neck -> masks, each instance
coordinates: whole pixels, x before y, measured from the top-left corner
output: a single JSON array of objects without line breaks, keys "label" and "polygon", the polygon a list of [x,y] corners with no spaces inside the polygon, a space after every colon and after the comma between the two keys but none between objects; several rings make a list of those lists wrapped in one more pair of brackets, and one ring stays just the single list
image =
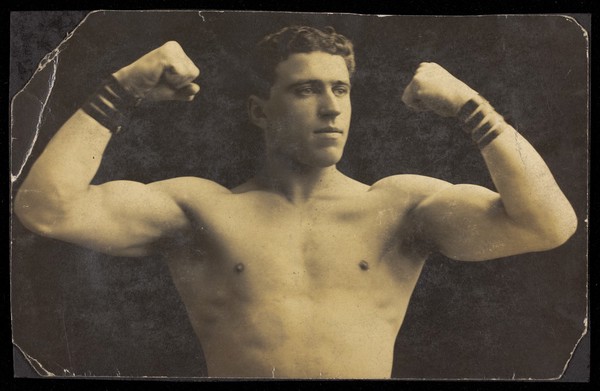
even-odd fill
[{"label": "neck", "polygon": [[281,194],[293,203],[305,202],[315,195],[332,187],[335,181],[339,180],[341,176],[335,165],[324,167],[312,167],[287,159],[274,156],[267,156],[264,164],[256,176],[256,180],[261,187],[277,192]]}]

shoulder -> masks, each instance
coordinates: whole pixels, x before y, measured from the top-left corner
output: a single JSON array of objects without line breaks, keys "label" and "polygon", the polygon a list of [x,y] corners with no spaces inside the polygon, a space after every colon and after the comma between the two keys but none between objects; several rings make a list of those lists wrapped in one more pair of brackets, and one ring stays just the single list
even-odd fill
[{"label": "shoulder", "polygon": [[195,177],[179,177],[147,184],[152,189],[169,195],[176,200],[183,200],[191,198],[196,198],[204,196],[217,195],[222,195],[231,194],[231,191],[218,183],[206,179]]},{"label": "shoulder", "polygon": [[402,195],[418,202],[452,185],[451,183],[438,179],[425,176],[404,174],[406,175],[396,175],[387,177],[380,180],[371,186],[370,191],[373,191],[389,193],[395,196]]}]

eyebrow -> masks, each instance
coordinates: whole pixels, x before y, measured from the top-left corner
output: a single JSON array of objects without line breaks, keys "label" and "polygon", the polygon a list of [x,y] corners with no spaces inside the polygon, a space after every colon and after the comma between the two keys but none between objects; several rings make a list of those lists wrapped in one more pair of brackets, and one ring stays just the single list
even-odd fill
[{"label": "eyebrow", "polygon": [[[317,85],[321,85],[325,84],[322,80],[316,79],[306,79],[304,80],[300,80],[289,85],[288,85],[286,89],[291,90],[297,87],[308,84]],[[330,84],[335,85],[343,85],[349,87],[351,87],[351,83],[347,81],[339,80],[334,81]]]}]

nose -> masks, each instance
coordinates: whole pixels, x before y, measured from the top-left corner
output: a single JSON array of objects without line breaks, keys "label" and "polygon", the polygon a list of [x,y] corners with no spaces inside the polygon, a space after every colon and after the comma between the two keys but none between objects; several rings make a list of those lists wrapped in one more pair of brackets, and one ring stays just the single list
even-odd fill
[{"label": "nose", "polygon": [[325,118],[334,118],[341,114],[338,98],[334,95],[332,91],[327,91],[322,94],[320,101],[319,110],[319,116]]}]

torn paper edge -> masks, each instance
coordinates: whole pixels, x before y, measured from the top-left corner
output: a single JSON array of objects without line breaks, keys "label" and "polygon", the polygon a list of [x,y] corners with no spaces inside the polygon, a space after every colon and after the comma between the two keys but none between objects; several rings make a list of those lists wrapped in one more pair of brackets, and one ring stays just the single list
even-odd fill
[{"label": "torn paper edge", "polygon": [[[45,109],[54,86],[58,63],[58,56],[54,56],[51,60],[53,67],[51,76],[49,79],[49,86],[43,101],[40,101],[41,105],[40,111],[35,128],[33,139],[24,157],[20,167],[16,175],[11,171],[11,182],[14,183],[20,176],[31,155],[33,149],[36,143],[42,123]],[[13,117],[12,113],[14,102],[11,105],[11,150],[12,148],[12,143],[13,139],[12,135],[13,125]],[[36,73],[46,67],[47,63],[42,66],[38,66]],[[14,96],[16,97],[24,90],[22,90]],[[48,58],[48,55],[43,58]]]},{"label": "torn paper edge", "polygon": [[[105,10],[91,10],[60,43],[57,47],[43,57],[34,73],[20,90],[14,96],[11,100],[10,111],[10,127],[11,139],[10,144],[12,152],[13,118],[13,111],[16,98],[24,92],[32,81],[41,70],[45,69],[51,63],[53,67],[49,83],[49,87],[43,100],[33,138],[17,173],[14,174],[11,166],[11,184],[18,180],[30,158],[34,147],[37,141],[47,103],[53,90],[57,72],[60,52],[64,46],[73,36],[77,29],[85,23],[90,16],[97,13],[140,12],[197,12],[203,22],[207,22],[203,13],[276,13],[293,14],[298,12],[288,11],[236,10]],[[334,12],[300,12],[304,15],[352,15],[383,18],[388,17],[430,17],[449,18],[494,17],[535,17],[544,16],[561,17],[579,27],[585,40],[586,45],[587,73],[587,109],[588,123],[586,138],[588,146],[588,162],[589,160],[589,80],[590,76],[589,49],[589,33],[575,18],[569,15],[557,14],[501,14],[479,15],[407,15],[369,14]],[[560,380],[566,372],[577,348],[589,330],[589,273],[586,282],[586,311],[583,321],[584,328],[581,335],[576,342],[559,376],[548,378],[516,378],[513,373],[512,378],[469,378],[464,380]],[[56,374],[46,370],[39,361],[26,353],[13,339],[13,345],[18,348],[34,370],[41,376],[56,376]],[[164,378],[161,376],[141,376],[141,378]],[[453,378],[435,378],[435,380],[457,380]],[[586,254],[586,266],[588,265],[589,255],[589,250]],[[585,221],[587,236],[588,218],[586,217]],[[419,380],[419,378],[406,378],[406,380]],[[587,210],[589,210],[589,193],[588,194]],[[64,369],[65,374],[75,375]],[[13,319],[11,310],[11,324]],[[589,179],[587,186],[589,192]],[[35,366],[39,366],[40,370]]]},{"label": "torn paper edge", "polygon": [[39,361],[28,354],[13,340],[13,345],[19,350],[30,366],[39,376],[52,377],[57,376],[52,372],[46,370]]},{"label": "torn paper edge", "polygon": [[[10,107],[10,154],[12,157],[12,152],[14,129],[14,109],[15,101],[28,87],[39,72],[44,69],[50,64],[52,64],[52,74],[49,80],[49,86],[45,96],[41,102],[41,106],[32,141],[24,156],[17,173],[14,173],[14,168],[11,160],[10,167],[10,172],[11,186],[19,178],[30,157],[37,140],[45,109],[53,89],[58,67],[58,57],[62,48],[68,40],[72,37],[74,33],[87,19],[92,13],[90,11],[72,31],[67,33],[66,37],[62,40],[56,48],[49,53],[45,55],[39,63],[37,68],[33,74],[21,89],[12,97]],[[12,343],[21,353],[30,366],[39,376],[48,377],[55,377],[56,374],[44,368],[40,361],[27,353],[15,342],[13,333],[12,339]],[[10,284],[12,289],[12,247],[11,245],[10,257],[11,261],[10,280]],[[13,315],[12,308],[10,312],[11,320],[11,326],[13,323]],[[12,246],[12,229],[10,229],[11,244]],[[65,373],[69,373],[68,369],[64,369]],[[11,309],[13,298],[11,294]]]},{"label": "torn paper edge", "polygon": [[51,63],[53,67],[52,71],[52,75],[49,81],[49,87],[42,103],[37,122],[33,139],[24,157],[16,174],[11,162],[10,174],[11,176],[11,183],[14,183],[20,176],[30,157],[37,140],[47,104],[50,96],[53,90],[56,74],[58,67],[59,54],[64,46],[72,37],[77,29],[87,20],[89,16],[98,11],[92,11],[86,15],[83,19],[72,31],[67,33],[66,37],[62,40],[54,50],[44,56],[33,74],[26,83],[14,96],[11,100],[10,111],[10,135],[11,133],[10,146],[12,151],[14,128],[14,120],[13,115],[15,102],[16,98],[24,92],[38,73]]},{"label": "torn paper edge", "polygon": [[[586,78],[587,84],[586,88],[587,96],[586,106],[587,122],[588,123],[586,131],[588,170],[587,191],[587,202],[586,209],[589,215],[589,163],[590,129],[589,125],[590,111],[590,70],[589,47],[589,33],[574,17],[567,15],[559,15],[569,22],[573,23],[580,28],[586,44]],[[562,373],[557,377],[549,380],[560,380],[565,374],[574,356],[575,352],[583,339],[589,331],[589,273],[588,271],[586,281],[586,312],[583,321],[584,328],[581,335],[575,344],[563,368]],[[588,229],[589,223],[589,216],[586,215],[585,219],[586,235],[589,242],[589,233]],[[589,247],[586,251],[586,270],[589,270]]]}]

